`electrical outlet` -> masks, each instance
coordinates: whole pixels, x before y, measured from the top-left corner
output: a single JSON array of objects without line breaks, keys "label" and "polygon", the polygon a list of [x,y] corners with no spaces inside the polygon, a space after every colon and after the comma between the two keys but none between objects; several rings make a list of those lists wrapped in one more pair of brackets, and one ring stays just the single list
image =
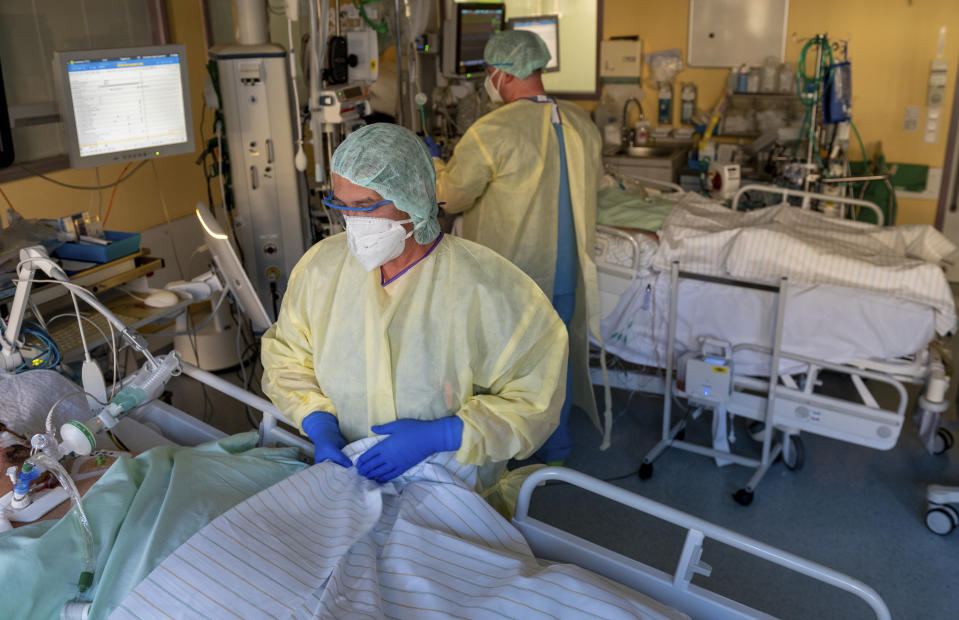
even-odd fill
[{"label": "electrical outlet", "polygon": [[921,107],[919,106],[906,106],[905,111],[903,129],[907,132],[913,132],[918,131]]}]

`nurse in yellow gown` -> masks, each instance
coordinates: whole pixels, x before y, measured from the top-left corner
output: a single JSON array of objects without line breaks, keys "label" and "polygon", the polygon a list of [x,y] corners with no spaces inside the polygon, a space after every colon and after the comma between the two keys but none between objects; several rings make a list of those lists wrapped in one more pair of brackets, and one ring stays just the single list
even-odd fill
[{"label": "nurse in yellow gown", "polygon": [[539,448],[557,426],[564,395],[568,340],[564,325],[539,287],[517,267],[484,246],[441,234],[436,218],[435,173],[427,149],[413,133],[397,125],[374,124],[351,134],[335,152],[332,162],[334,193],[325,204],[344,210],[347,231],[314,245],[294,267],[277,321],[262,338],[263,390],[288,420],[301,427],[314,443],[317,459],[352,465],[339,450],[346,442],[381,433],[387,437],[357,461],[359,473],[384,483],[436,452],[455,450],[459,463],[478,465],[481,490],[495,484],[510,458],[526,458]]},{"label": "nurse in yellow gown", "polygon": [[605,430],[603,447],[608,446],[612,419],[608,389],[604,425],[600,424],[589,373],[589,333],[599,340],[600,307],[596,267],[593,260],[598,183],[602,177],[601,136],[588,115],[575,104],[547,97],[540,74],[551,58],[543,39],[529,31],[511,30],[493,35],[483,52],[488,71],[484,85],[492,101],[505,104],[482,117],[466,131],[448,162],[435,158],[438,197],[447,212],[463,216],[463,236],[492,249],[516,264],[540,286],[570,329],[570,393],[559,429],[538,454],[546,462],[564,462],[573,443],[566,423],[571,403],[587,411],[596,427]]}]

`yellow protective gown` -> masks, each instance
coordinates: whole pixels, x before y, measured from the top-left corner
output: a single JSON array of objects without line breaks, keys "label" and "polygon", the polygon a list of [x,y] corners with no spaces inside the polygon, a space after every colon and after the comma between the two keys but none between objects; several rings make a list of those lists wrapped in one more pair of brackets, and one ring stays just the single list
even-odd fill
[{"label": "yellow protective gown", "polygon": [[404,418],[431,420],[455,414],[463,420],[464,432],[457,458],[461,463],[480,465],[480,490],[489,488],[503,472],[507,459],[529,457],[557,428],[564,392],[568,340],[564,326],[547,298],[529,278],[509,262],[484,247],[459,238],[444,236],[430,255],[388,285],[382,287],[379,268],[367,274],[349,252],[344,233],[315,244],[295,266],[277,321],[262,337],[263,390],[289,420],[299,426],[305,416],[317,410],[336,414],[342,435],[349,442],[371,435],[370,426]]},{"label": "yellow protective gown", "polygon": [[[550,116],[552,105],[521,99],[490,112],[471,126],[457,145],[448,163],[434,157],[438,200],[446,203],[443,207],[448,213],[463,213],[463,236],[494,250],[511,261],[532,277],[548,297],[552,298],[557,256],[557,231],[560,172],[559,144]],[[593,258],[598,184],[602,177],[601,138],[594,124],[582,109],[570,102],[558,101],[563,128],[580,272],[575,313],[570,326],[570,361],[573,374],[573,403],[587,411],[596,426],[601,430],[589,372],[589,333],[599,340],[600,309],[596,268]],[[603,447],[608,446],[611,418],[608,394]]]}]

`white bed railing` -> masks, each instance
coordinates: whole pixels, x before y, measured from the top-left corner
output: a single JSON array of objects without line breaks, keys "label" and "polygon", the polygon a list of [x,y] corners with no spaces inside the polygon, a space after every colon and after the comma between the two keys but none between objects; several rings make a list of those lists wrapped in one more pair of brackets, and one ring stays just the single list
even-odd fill
[{"label": "white bed railing", "polygon": [[833,196],[770,185],[750,184],[740,188],[733,197],[731,204],[732,210],[737,210],[741,197],[747,192],[753,191],[782,196],[784,198],[791,196],[802,198],[801,209],[812,210],[812,200],[833,202],[838,204],[842,207],[841,216],[846,217],[846,207],[862,207],[870,210],[876,215],[878,226],[883,226],[885,222],[884,214],[880,208],[874,203],[865,200],[849,197]]},{"label": "white bed railing", "polygon": [[278,420],[293,425],[279,411],[272,403],[233,384],[216,375],[182,361],[181,366],[182,373],[247,405],[261,412],[262,418],[259,427],[259,445],[273,445],[278,442],[300,448],[307,456],[312,457],[314,449],[312,442],[279,427]]},{"label": "white bed railing", "polygon": [[[627,277],[632,281],[638,276],[639,272],[641,254],[639,244],[634,236],[616,228],[603,225],[597,225],[596,230],[623,240],[630,246],[632,252],[631,265],[627,267],[607,262],[602,263],[602,268],[608,271]],[[604,247],[603,253],[608,249]]]},{"label": "white bed railing", "polygon": [[[578,472],[564,468],[549,467],[533,473],[522,485],[513,522],[519,528],[536,556],[548,560],[574,563],[643,593],[693,616],[722,619],[755,619],[772,617],[737,602],[690,583],[695,573],[709,575],[712,569],[700,559],[704,538],[710,538],[849,592],[866,601],[880,620],[890,619],[888,610],[876,592],[864,584],[838,572],[653,501]],[[537,485],[548,480],[560,480],[665,520],[689,531],[675,573],[671,576],[529,517],[528,512],[531,494]],[[310,442],[277,426],[278,420],[289,423],[271,403],[215,375],[187,363],[182,363],[182,373],[261,412],[263,417],[260,427],[261,445],[283,444],[296,446],[311,456],[314,448]]]},{"label": "white bed railing", "polygon": [[637,189],[646,197],[646,187],[662,190],[666,190],[673,193],[684,193],[687,191],[679,185],[675,183],[633,174],[626,175],[607,168],[605,173],[613,178],[622,186],[630,190]]},{"label": "white bed railing", "polygon": [[[589,476],[566,468],[548,467],[531,474],[521,487],[513,523],[523,534],[537,557],[558,562],[571,562],[632,588],[694,617],[721,620],[767,618],[771,616],[691,583],[695,574],[710,575],[713,569],[702,560],[704,539],[709,538],[754,556],[847,592],[863,600],[880,620],[891,619],[888,608],[875,590],[860,581],[834,570]],[[570,484],[658,518],[687,530],[686,539],[675,570],[672,575],[609,550],[532,518],[528,514],[531,496],[536,486],[548,481],[558,481]]]}]

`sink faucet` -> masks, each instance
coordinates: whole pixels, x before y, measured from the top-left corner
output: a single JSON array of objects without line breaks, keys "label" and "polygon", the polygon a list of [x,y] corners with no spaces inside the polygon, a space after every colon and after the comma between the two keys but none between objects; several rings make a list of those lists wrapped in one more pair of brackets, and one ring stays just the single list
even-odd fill
[{"label": "sink faucet", "polygon": [[632,144],[635,136],[635,131],[628,125],[628,112],[630,103],[634,102],[638,108],[639,114],[639,120],[645,120],[644,112],[640,102],[637,98],[631,96],[624,104],[622,115],[622,139],[624,147],[627,147]]}]

